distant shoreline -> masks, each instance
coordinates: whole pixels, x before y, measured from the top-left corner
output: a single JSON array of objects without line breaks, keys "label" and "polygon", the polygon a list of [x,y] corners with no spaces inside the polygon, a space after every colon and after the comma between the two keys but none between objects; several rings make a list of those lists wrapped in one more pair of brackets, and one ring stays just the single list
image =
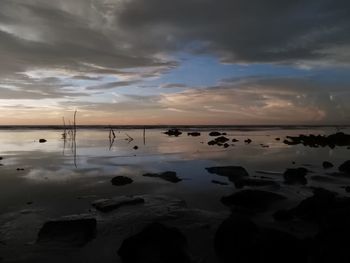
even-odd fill
[{"label": "distant shoreline", "polygon": [[[77,125],[77,129],[108,129],[111,127],[114,129],[128,130],[129,129],[167,129],[174,128],[186,130],[192,130],[196,129],[205,130],[218,129],[241,130],[246,130],[269,129],[294,129],[317,128],[334,128],[338,129],[350,127],[350,125]],[[50,130],[60,130],[64,129],[64,125],[0,125],[0,130],[43,130],[41,129]]]}]

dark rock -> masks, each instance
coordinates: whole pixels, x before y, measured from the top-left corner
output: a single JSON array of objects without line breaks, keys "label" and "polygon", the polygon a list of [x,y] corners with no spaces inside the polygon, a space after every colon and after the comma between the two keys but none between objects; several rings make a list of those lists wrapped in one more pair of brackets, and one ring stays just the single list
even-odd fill
[{"label": "dark rock", "polygon": [[231,182],[235,182],[235,181],[240,179],[243,177],[249,176],[248,172],[243,167],[239,166],[220,166],[216,167],[212,167],[206,168],[207,171],[212,174],[216,174],[221,176],[225,176],[228,177]]},{"label": "dark rock", "polygon": [[304,146],[315,147],[324,147],[329,146],[327,147],[333,148],[336,146],[349,146],[350,144],[350,135],[345,134],[341,132],[338,132],[338,133],[327,136],[323,135],[300,135],[296,137],[291,136],[287,136],[287,140],[283,142],[288,145],[292,145],[303,144]]},{"label": "dark rock", "polygon": [[286,184],[301,184],[305,185],[307,182],[307,180],[305,176],[307,175],[308,171],[306,168],[301,167],[299,168],[293,168],[287,169],[284,173],[284,180]]},{"label": "dark rock", "polygon": [[346,192],[349,193],[350,193],[350,186],[346,186],[345,189]]},{"label": "dark rock", "polygon": [[0,157],[0,160],[3,160],[3,157]]},{"label": "dark rock", "polygon": [[25,204],[30,205],[34,203],[31,201],[29,201]]},{"label": "dark rock", "polygon": [[224,143],[230,140],[224,136],[219,136],[221,137],[215,138],[216,143],[217,142],[220,143]]},{"label": "dark rock", "polygon": [[201,135],[201,133],[199,132],[188,132],[187,135],[190,136],[196,137]]},{"label": "dark rock", "polygon": [[16,168],[17,171],[24,171],[24,168]]},{"label": "dark rock", "polygon": [[70,246],[81,246],[85,244],[95,237],[97,224],[96,219],[92,218],[85,219],[73,219],[52,221],[46,222],[40,230],[37,239],[37,243],[44,244],[58,244]]},{"label": "dark rock", "polygon": [[225,148],[228,148],[229,146],[230,145],[226,143],[222,146]]},{"label": "dark rock", "polygon": [[133,149],[136,150],[140,147],[137,146],[134,146]]},{"label": "dark rock", "polygon": [[334,167],[334,166],[331,162],[325,161],[322,163],[322,165],[324,169],[328,169]]},{"label": "dark rock", "polygon": [[291,263],[300,262],[307,263],[307,253],[302,241],[288,233],[272,229],[258,227],[257,225],[250,220],[241,216],[233,216],[223,221],[216,232],[214,240],[214,247],[220,263],[245,263],[249,262],[270,263],[284,262]]},{"label": "dark rock", "polygon": [[276,141],[280,141],[282,139],[278,138],[275,138]]},{"label": "dark rock", "polygon": [[143,174],[143,176],[148,177],[155,177],[160,178],[167,181],[174,183],[176,183],[182,181],[182,179],[178,178],[176,172],[171,171],[167,171],[159,174],[155,173],[149,173]]},{"label": "dark rock", "polygon": [[240,140],[236,139],[232,139],[232,142],[238,142]]},{"label": "dark rock", "polygon": [[220,181],[214,180],[210,181],[215,184],[224,185],[228,185],[228,183]]},{"label": "dark rock", "polygon": [[251,139],[247,139],[244,141],[246,144],[249,144],[253,141]]},{"label": "dark rock", "polygon": [[350,160],[349,160],[345,162],[339,166],[339,171],[347,174],[350,174]]},{"label": "dark rock", "polygon": [[260,190],[247,189],[249,190],[244,190],[235,193],[229,196],[225,196],[220,199],[222,203],[227,206],[235,206],[242,207],[258,211],[266,209],[270,205],[275,202],[280,201],[287,198],[279,194]]},{"label": "dark rock", "polygon": [[112,184],[117,186],[121,186],[129,184],[130,184],[134,181],[131,178],[123,176],[117,176],[113,178],[112,178],[111,182]]},{"label": "dark rock", "polygon": [[185,236],[176,228],[164,226],[163,224],[157,223],[152,223],[144,228],[142,231],[135,235],[125,239],[118,251],[118,254],[124,263],[188,263],[192,262],[187,251],[187,241]]},{"label": "dark rock", "polygon": [[289,210],[281,209],[283,210],[279,210],[274,213],[273,216],[276,221],[288,221],[294,218],[294,213]]},{"label": "dark rock", "polygon": [[313,190],[313,196],[307,198],[301,201],[296,207],[291,210],[295,215],[303,219],[308,220],[320,220],[327,214],[329,210],[335,206],[336,200],[336,195],[335,193],[322,188],[317,188]]},{"label": "dark rock", "polygon": [[140,204],[144,203],[144,199],[139,197],[120,196],[115,198],[109,199],[104,199],[98,200],[92,203],[92,207],[93,206],[98,210],[102,212],[109,212],[113,210],[117,209],[123,206],[133,205]]},{"label": "dark rock", "polygon": [[214,137],[222,135],[220,132],[212,131],[214,132],[210,132],[209,135],[209,136],[213,136]]},{"label": "dark rock", "polygon": [[39,139],[39,143],[44,143],[48,141],[45,139]]},{"label": "dark rock", "polygon": [[177,129],[170,129],[167,131],[163,133],[166,134],[169,136],[173,136],[177,137],[183,133]]}]

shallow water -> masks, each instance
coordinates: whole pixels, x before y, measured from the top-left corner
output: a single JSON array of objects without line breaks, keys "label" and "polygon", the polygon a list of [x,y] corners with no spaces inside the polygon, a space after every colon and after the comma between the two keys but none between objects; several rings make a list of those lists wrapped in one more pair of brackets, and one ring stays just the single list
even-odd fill
[{"label": "shallow water", "polygon": [[[75,144],[68,140],[64,142],[61,137],[62,130],[37,129],[33,130],[0,130],[0,155],[3,159],[0,168],[0,242],[9,246],[23,245],[34,241],[39,226],[48,219],[73,214],[90,213],[92,208],[90,203],[97,199],[123,195],[164,195],[185,200],[189,208],[219,212],[229,211],[220,201],[221,197],[237,191],[231,183],[226,186],[211,183],[212,179],[230,183],[226,177],[208,173],[205,168],[213,166],[235,165],[244,167],[252,177],[267,176],[279,183],[281,187],[264,187],[270,191],[281,193],[287,196],[290,204],[311,194],[310,186],[321,186],[338,192],[342,195],[346,194],[343,187],[350,184],[350,180],[343,178],[334,179],[326,173],[336,172],[339,165],[349,159],[350,150],[346,147],[326,148],[312,148],[299,145],[291,146],[283,143],[285,136],[304,134],[330,134],[336,132],[335,128],[285,129],[272,128],[239,130],[232,128],[218,130],[227,133],[226,137],[240,140],[229,147],[210,146],[206,143],[213,138],[208,135],[209,129],[191,129],[202,133],[200,137],[187,136],[187,130],[180,137],[170,137],[164,134],[164,129],[147,129],[144,139],[142,129],[130,129],[116,130],[116,140],[111,144],[108,135],[108,130],[100,129],[78,129]],[[289,167],[305,167],[313,172],[311,176],[320,175],[330,179],[320,182],[309,178],[307,186],[284,186],[282,173]],[[175,171],[182,181],[176,184],[157,178],[143,177],[143,173]],[[128,176],[134,180],[132,184],[124,186],[113,186],[109,180],[118,175]],[[330,161],[336,166],[329,170],[323,170],[322,161]],[[47,143],[38,143],[39,138],[45,138]],[[243,143],[246,138],[253,140],[251,144]],[[349,133],[350,129],[344,129],[344,133]],[[270,146],[262,148],[261,144]],[[133,141],[126,140],[131,136]],[[17,172],[17,168],[25,169]],[[280,142],[274,139],[280,137]],[[134,146],[139,146],[135,151]]]}]

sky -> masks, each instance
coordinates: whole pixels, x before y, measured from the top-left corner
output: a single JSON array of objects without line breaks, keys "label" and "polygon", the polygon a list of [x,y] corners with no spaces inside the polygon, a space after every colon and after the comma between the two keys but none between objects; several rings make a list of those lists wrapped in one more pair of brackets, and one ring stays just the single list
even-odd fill
[{"label": "sky", "polygon": [[78,124],[123,125],[277,125],[308,124],[313,125],[350,124],[350,1],[346,0],[175,0],[0,0],[0,125],[46,124],[61,124],[63,115],[67,120],[72,118],[74,110],[78,110]]}]

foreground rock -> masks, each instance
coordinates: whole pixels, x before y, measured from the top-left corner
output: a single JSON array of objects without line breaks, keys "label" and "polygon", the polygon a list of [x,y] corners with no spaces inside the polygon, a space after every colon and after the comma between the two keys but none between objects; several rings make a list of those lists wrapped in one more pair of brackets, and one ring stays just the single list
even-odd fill
[{"label": "foreground rock", "polygon": [[304,146],[315,147],[323,147],[330,146],[328,147],[333,148],[336,146],[349,146],[350,144],[350,135],[342,133],[343,132],[338,132],[338,133],[327,136],[323,135],[300,135],[296,137],[291,136],[287,136],[287,140],[284,140],[284,143],[288,145],[292,145],[303,144]]},{"label": "foreground rock", "polygon": [[247,189],[249,190],[243,190],[235,193],[231,195],[222,197],[221,201],[224,205],[232,207],[241,207],[256,211],[256,212],[265,210],[267,207],[276,202],[286,199],[286,197],[276,193],[259,190]]},{"label": "foreground rock", "polygon": [[169,136],[173,136],[177,137],[183,133],[177,129],[170,129],[167,131],[163,133],[166,134]]},{"label": "foreground rock", "polygon": [[72,219],[52,221],[46,222],[40,230],[37,239],[37,243],[42,244],[47,244],[69,246],[81,246],[85,244],[95,237],[96,233],[96,227],[97,223],[95,218],[87,218],[85,219]]},{"label": "foreground rock", "polygon": [[245,177],[248,177],[249,175],[245,168],[244,168],[240,166],[218,166],[216,167],[212,167],[206,168],[207,171],[212,174],[216,174],[222,176],[226,176],[232,182],[234,182],[241,179]]},{"label": "foreground rock", "polygon": [[92,204],[93,207],[102,212],[109,212],[119,208],[123,206],[133,205],[140,204],[144,203],[144,199],[140,197],[119,196],[111,199],[101,199],[94,202]]},{"label": "foreground rock", "polygon": [[167,172],[159,173],[149,173],[143,174],[143,176],[148,177],[155,177],[160,178],[167,181],[174,183],[176,183],[182,181],[182,179],[178,178],[176,172],[170,171],[165,171]]},{"label": "foreground rock", "polygon": [[220,225],[215,235],[214,242],[214,246],[220,263],[244,263],[248,262],[271,263],[276,263],[285,262],[289,263],[302,262],[307,262],[307,254],[302,241],[294,236],[288,233],[273,229],[259,227],[250,220],[244,217],[232,215]]},{"label": "foreground rock", "polygon": [[185,236],[176,228],[172,227],[168,227],[160,223],[152,223],[147,226],[139,233],[124,240],[118,251],[118,254],[124,263],[157,263],[155,262],[164,263],[188,263],[192,262],[187,251],[187,241]]},{"label": "foreground rock", "polygon": [[345,162],[339,166],[339,171],[347,174],[350,174],[350,160],[349,160]]},{"label": "foreground rock", "polygon": [[130,184],[134,181],[130,178],[125,176],[117,176],[113,178],[112,178],[111,182],[112,184],[117,186],[121,186],[129,184]]},{"label": "foreground rock", "polygon": [[286,170],[283,175],[284,176],[284,180],[286,184],[300,184],[304,185],[307,184],[307,180],[305,176],[307,175],[308,171],[306,168],[301,167],[299,168],[291,168]]}]

